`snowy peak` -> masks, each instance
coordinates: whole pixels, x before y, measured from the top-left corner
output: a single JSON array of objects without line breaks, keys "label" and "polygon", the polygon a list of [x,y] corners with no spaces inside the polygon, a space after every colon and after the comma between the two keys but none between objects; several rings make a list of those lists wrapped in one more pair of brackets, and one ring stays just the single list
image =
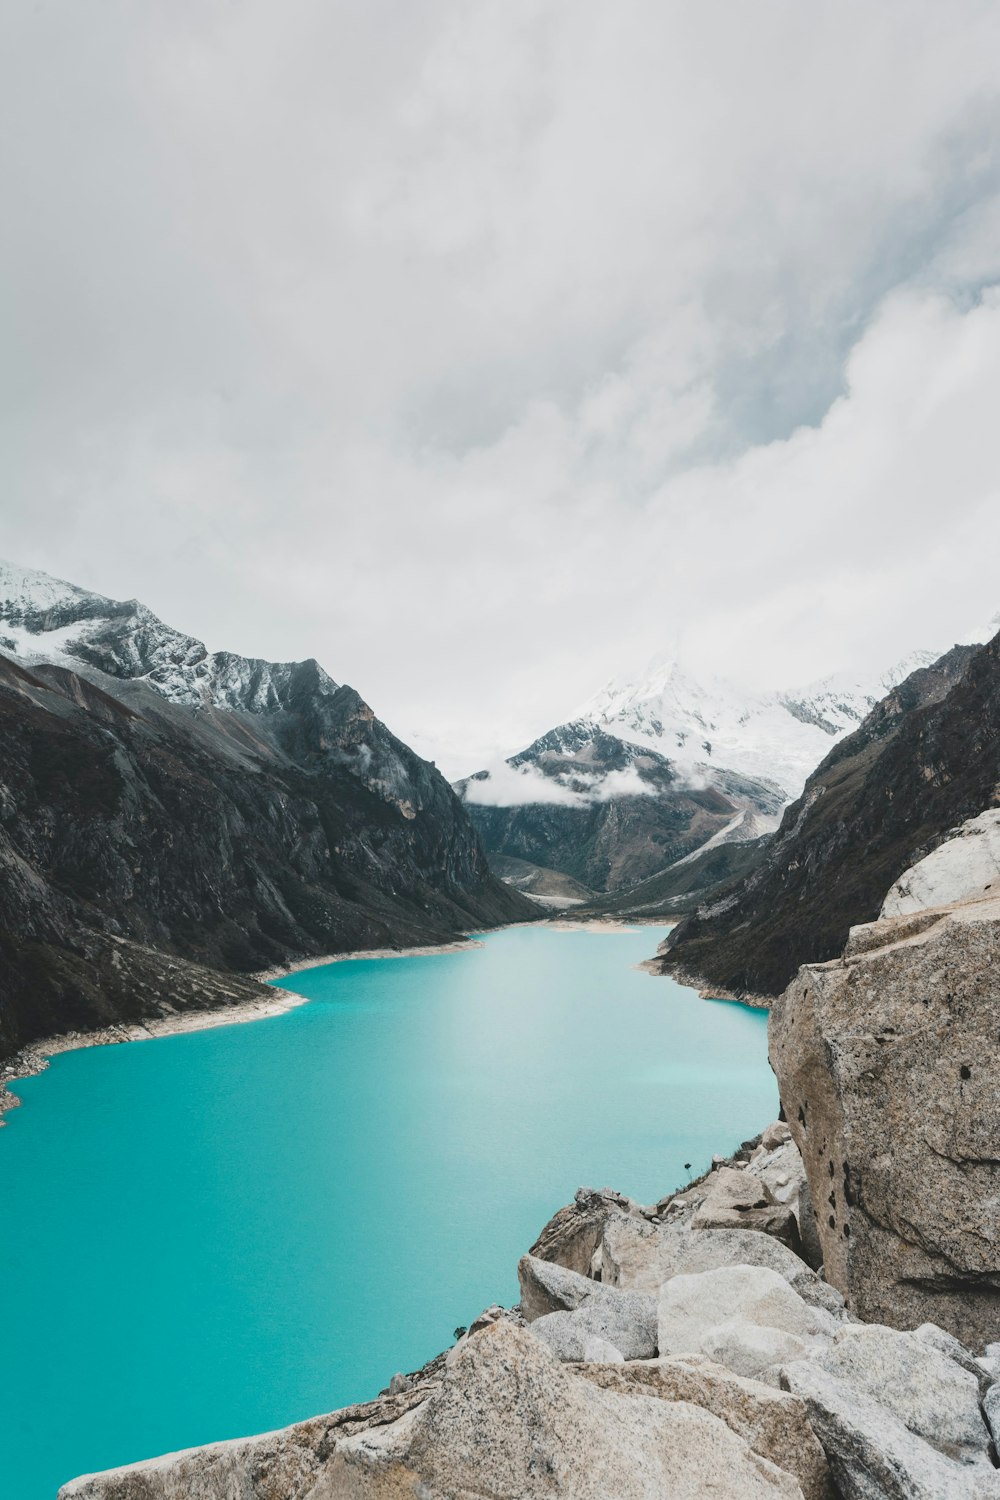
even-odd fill
[{"label": "snowy peak", "polygon": [[139,600],[116,601],[34,570],[0,562],[0,649],[28,664],[50,663],[95,680],[114,696],[113,681],[143,684],[173,704],[206,715],[215,710],[253,716],[252,743],[267,744],[308,767],[335,762],[383,800],[397,806],[408,820],[438,798],[445,782],[387,729],[352,688],[337,684],[314,659],[288,663],[275,663],[230,652],[209,652],[201,641],[167,625]]},{"label": "snowy peak", "polygon": [[780,786],[789,798],[799,794],[807,776],[827,754],[833,742],[856,728],[884,695],[918,667],[934,662],[938,653],[919,650],[868,682],[846,676],[831,676],[799,690],[769,693],[747,692],[719,677],[699,681],[672,658],[655,662],[643,677],[612,681],[584,706],[581,716],[603,730],[659,751],[680,767],[692,769],[701,764],[724,769]]},{"label": "snowy peak", "polygon": [[209,707],[265,714],[288,706],[289,694],[309,677],[311,690],[330,697],[338,686],[314,660],[302,663],[273,663],[228,652],[209,653],[202,642],[165,624],[142,602],[112,600],[36,570],[0,561],[0,648],[28,662],[47,661],[76,668],[90,667],[117,679],[145,681],[170,701],[190,707]]}]

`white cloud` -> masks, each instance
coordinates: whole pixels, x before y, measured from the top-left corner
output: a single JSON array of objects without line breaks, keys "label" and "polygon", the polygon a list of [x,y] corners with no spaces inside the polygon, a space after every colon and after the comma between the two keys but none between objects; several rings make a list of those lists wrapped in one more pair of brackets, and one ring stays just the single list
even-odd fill
[{"label": "white cloud", "polygon": [[0,269],[14,296],[1,364],[4,510],[0,552],[150,606],[211,644],[280,657],[314,655],[360,689],[398,732],[445,743],[444,769],[471,771],[489,745],[509,750],[568,714],[603,681],[679,635],[695,666],[777,684],[890,661],[916,645],[956,636],[997,608],[1000,316],[991,284],[1000,283],[999,10],[976,3],[688,3],[398,0],[330,7],[308,0],[138,7],[120,16],[13,0],[18,43],[0,61],[6,225]]},{"label": "white cloud", "polygon": [[509,807],[527,805],[557,805],[581,807],[627,797],[655,795],[654,789],[642,779],[637,768],[630,766],[603,774],[581,771],[573,773],[571,786],[546,775],[533,765],[511,766],[501,760],[490,765],[487,776],[468,781],[464,800],[477,805]]},{"label": "white cloud", "polygon": [[465,791],[465,801],[475,805],[506,807],[533,805],[585,806],[591,799],[546,776],[533,766],[511,767],[500,761],[489,769],[487,776],[468,781]]}]

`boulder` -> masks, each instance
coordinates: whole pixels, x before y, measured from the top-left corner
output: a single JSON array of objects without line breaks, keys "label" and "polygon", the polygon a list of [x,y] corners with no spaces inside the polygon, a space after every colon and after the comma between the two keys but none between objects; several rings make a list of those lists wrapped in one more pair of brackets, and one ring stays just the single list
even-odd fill
[{"label": "boulder", "polygon": [[[794,1217],[797,1234],[790,1242],[798,1254],[814,1269],[822,1264],[822,1253],[810,1190],[801,1153],[789,1138],[753,1157],[746,1169],[749,1173],[760,1178],[775,1202],[788,1208]],[[788,1126],[783,1124],[781,1128],[788,1133]]]},{"label": "boulder", "polygon": [[604,1225],[611,1214],[639,1214],[638,1206],[629,1198],[609,1188],[602,1189],[580,1188],[576,1193],[573,1203],[559,1210],[545,1226],[529,1252],[535,1258],[557,1263],[584,1276],[590,1273],[594,1254],[599,1246]]},{"label": "boulder", "polygon": [[923,913],[924,928],[901,937],[894,921],[856,931],[843,959],[804,967],[770,1012],[770,1054],[790,1128],[803,1158],[817,1210],[825,1276],[846,1295],[849,1307],[863,1319],[909,1329],[930,1321],[977,1349],[1000,1329],[1000,1163],[1000,1095],[991,1063],[1000,1031],[1000,899]]},{"label": "boulder", "polygon": [[947,1457],[966,1464],[988,1464],[989,1436],[980,1407],[977,1377],[921,1338],[880,1325],[848,1324],[839,1329],[829,1349],[816,1357],[816,1363],[854,1392],[878,1403],[916,1435]]},{"label": "boulder", "polygon": [[844,1299],[782,1242],[759,1231],[740,1229],[691,1230],[682,1225],[654,1224],[637,1217],[612,1216],[606,1223],[602,1243],[604,1285],[654,1291],[676,1274],[690,1274],[732,1265],[766,1266],[780,1274],[807,1303],[824,1308],[838,1318],[844,1316]]},{"label": "boulder", "polygon": [[585,1338],[583,1345],[583,1360],[596,1365],[613,1364],[624,1364],[624,1357],[621,1351],[599,1336],[593,1335]]},{"label": "boulder", "polygon": [[518,1266],[521,1300],[520,1305],[523,1318],[529,1323],[546,1314],[558,1311],[574,1311],[601,1289],[601,1284],[556,1263],[541,1260],[530,1254],[522,1257]]},{"label": "boulder", "polygon": [[855,1390],[812,1360],[790,1364],[783,1373],[783,1386],[805,1402],[812,1426],[823,1447],[842,1500],[996,1500],[1000,1495],[1000,1476],[992,1468],[964,1465],[946,1457],[909,1430],[889,1409]]},{"label": "boulder", "polygon": [[701,1353],[747,1377],[776,1381],[774,1367],[789,1359],[796,1359],[827,1346],[839,1324],[826,1310],[808,1305],[780,1274],[769,1268],[738,1265],[691,1275],[676,1275],[661,1287],[658,1305],[658,1345],[661,1356]]},{"label": "boulder", "polygon": [[446,1500],[477,1496],[516,1497],[520,1500],[609,1500],[663,1500],[715,1500],[722,1495],[739,1495],[744,1500],[790,1500],[803,1494],[795,1478],[757,1454],[721,1420],[696,1405],[610,1391],[559,1366],[537,1340],[508,1324],[497,1324],[469,1344],[433,1399],[403,1422],[338,1443],[317,1500],[401,1500],[407,1496]]},{"label": "boulder", "polygon": [[694,1355],[685,1359],[672,1358],[613,1365],[581,1365],[578,1372],[604,1388],[628,1394],[653,1395],[668,1401],[685,1401],[701,1407],[720,1418],[757,1453],[797,1478],[805,1500],[832,1500],[831,1481],[825,1455],[809,1423],[804,1403],[790,1394],[761,1383],[736,1376],[731,1371]]},{"label": "boulder", "polygon": [[585,1352],[588,1341],[596,1336],[620,1352],[625,1359],[641,1359],[653,1357],[657,1351],[657,1304],[653,1294],[598,1288],[599,1295],[572,1311],[556,1311],[534,1319],[529,1325],[531,1333],[544,1342],[561,1361],[579,1361],[588,1357]]},{"label": "boulder", "polygon": [[782,1368],[789,1363],[810,1357],[815,1351],[815,1341],[802,1335],[756,1323],[749,1319],[734,1317],[705,1332],[699,1345],[704,1356],[743,1377],[780,1388]]},{"label": "boulder", "polygon": [[794,1214],[789,1206],[777,1202],[766,1184],[746,1169],[741,1170],[727,1166],[719,1166],[708,1179],[706,1196],[690,1222],[693,1229],[724,1228],[756,1229],[773,1236],[792,1246],[798,1245],[798,1233]]},{"label": "boulder", "polygon": [[944,1330],[931,1323],[926,1323],[914,1330],[914,1336],[953,1360],[962,1368],[976,1378],[982,1398],[993,1383],[993,1376],[983,1368],[979,1360],[955,1338]]}]

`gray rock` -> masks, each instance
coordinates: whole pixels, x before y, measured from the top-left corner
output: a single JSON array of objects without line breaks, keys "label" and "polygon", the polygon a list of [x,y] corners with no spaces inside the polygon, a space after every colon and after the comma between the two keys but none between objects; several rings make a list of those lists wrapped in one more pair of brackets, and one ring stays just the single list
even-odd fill
[{"label": "gray rock", "polygon": [[658,1304],[658,1342],[660,1355],[701,1353],[745,1376],[775,1381],[774,1365],[826,1348],[839,1324],[823,1309],[808,1305],[780,1274],[767,1267],[731,1266],[698,1274],[675,1276],[661,1287]]},{"label": "gray rock", "polygon": [[993,1382],[992,1374],[982,1368],[979,1361],[952,1335],[932,1323],[924,1323],[914,1331],[914,1336],[950,1358],[976,1378],[982,1397]]},{"label": "gray rock", "polygon": [[798,1242],[792,1241],[792,1247],[813,1269],[822,1263],[822,1252],[809,1184],[800,1152],[790,1137],[789,1127],[784,1123],[780,1128],[786,1132],[786,1139],[751,1160],[747,1169],[750,1174],[759,1177],[769,1191],[775,1202],[788,1208],[794,1217]]},{"label": "gray rock", "polygon": [[581,1365],[579,1373],[605,1388],[627,1394],[654,1395],[664,1400],[689,1402],[713,1413],[749,1444],[752,1450],[797,1478],[806,1500],[832,1500],[831,1478],[823,1450],[811,1428],[804,1403],[792,1395],[756,1381],[744,1379],[709,1361],[694,1356],[683,1359],[672,1358],[618,1365]]},{"label": "gray rock", "polygon": [[1000,1383],[992,1383],[983,1396],[983,1408],[984,1416],[996,1449],[1000,1452]]},{"label": "gray rock", "polygon": [[545,1226],[529,1253],[536,1258],[557,1263],[584,1276],[588,1275],[594,1254],[600,1243],[604,1224],[611,1214],[638,1214],[639,1208],[631,1199],[610,1189],[596,1190],[582,1187],[577,1191],[573,1203],[559,1210]]},{"label": "gray rock", "polygon": [[624,1363],[624,1357],[620,1350],[601,1337],[594,1335],[584,1338],[583,1347],[583,1361],[600,1365],[609,1363],[618,1364]]},{"label": "gray rock", "polygon": [[518,1265],[522,1315],[527,1323],[549,1313],[559,1311],[574,1311],[601,1289],[601,1284],[556,1263],[541,1260],[532,1255],[524,1255]]},{"label": "gray rock", "polygon": [[728,1320],[707,1331],[701,1339],[700,1348],[705,1357],[742,1376],[780,1389],[782,1368],[789,1363],[811,1357],[817,1348],[813,1339],[736,1317]]},{"label": "gray rock", "polygon": [[894,1415],[909,1430],[946,1456],[959,1462],[988,1464],[989,1435],[980,1409],[978,1381],[952,1358],[914,1335],[877,1325],[848,1324],[838,1331],[829,1349],[817,1357],[817,1364],[855,1392],[874,1401]]},{"label": "gray rock", "polygon": [[855,932],[844,959],[804,967],[772,1009],[769,1026],[770,1055],[793,1136],[803,1156],[817,1212],[826,1278],[846,1294],[849,1307],[865,1320],[907,1328],[931,1321],[976,1349],[1000,1329],[1000,1216],[996,1212],[1000,1095],[991,1063],[1000,1031],[1000,900],[921,914],[922,930],[903,933],[896,918]]},{"label": "gray rock", "polygon": [[429,1500],[470,1500],[474,1497],[516,1497],[520,1500],[646,1500],[717,1500],[722,1494],[757,1500],[802,1497],[797,1480],[758,1455],[720,1419],[694,1405],[608,1391],[558,1365],[531,1334],[501,1323],[471,1341],[433,1399],[403,1422],[338,1443],[322,1490],[314,1491],[315,1500],[402,1500],[405,1495]]},{"label": "gray rock", "polygon": [[768,1187],[762,1180],[745,1169],[741,1170],[723,1165],[713,1172],[708,1180],[706,1196],[691,1220],[692,1229],[727,1228],[756,1229],[772,1235],[790,1245],[798,1244],[798,1231],[793,1212],[787,1205],[777,1203]]},{"label": "gray rock", "polygon": [[657,1304],[653,1294],[606,1289],[573,1311],[556,1311],[533,1320],[529,1325],[531,1332],[547,1344],[558,1359],[577,1362],[586,1358],[585,1349],[588,1338],[599,1337],[620,1351],[625,1359],[651,1359],[657,1352]]},{"label": "gray rock", "polygon": [[806,1403],[812,1427],[821,1443],[843,1500],[996,1500],[1000,1495],[1000,1479],[995,1470],[956,1463],[913,1434],[885,1407],[856,1391],[811,1360],[790,1364],[783,1373],[783,1386]]},{"label": "gray rock", "polygon": [[740,1229],[691,1230],[682,1225],[652,1224],[638,1217],[611,1216],[605,1225],[603,1244],[604,1284],[653,1291],[676,1274],[691,1274],[737,1264],[769,1267],[783,1277],[807,1303],[824,1308],[839,1319],[844,1316],[844,1297],[824,1281],[782,1242],[759,1231]]}]

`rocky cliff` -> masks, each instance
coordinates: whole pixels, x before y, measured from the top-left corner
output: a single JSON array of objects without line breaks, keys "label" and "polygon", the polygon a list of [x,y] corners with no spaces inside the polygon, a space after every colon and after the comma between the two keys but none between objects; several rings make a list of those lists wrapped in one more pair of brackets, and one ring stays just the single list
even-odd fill
[{"label": "rocky cliff", "polygon": [[352,688],[334,683],[315,662],[275,665],[215,654],[164,626],[140,606],[121,605],[31,574],[30,588],[6,600],[4,629],[23,659],[0,656],[0,1057],[46,1035],[160,1014],[165,977],[182,960],[202,966],[196,983],[177,985],[176,1006],[213,1004],[233,987],[224,974],[244,974],[296,958],[351,949],[447,941],[468,929],[535,916],[536,908],[492,876],[474,829],[445,779],[392,735]]},{"label": "rocky cliff", "polygon": [[803,963],[831,959],[841,954],[851,926],[876,919],[890,884],[961,821],[980,813],[1000,797],[1000,636],[983,647],[956,647],[931,667],[916,671],[879,703],[857,731],[839,743],[808,780],[802,797],[785,811],[779,830],[754,870],[698,907],[673,931],[661,968],[694,976],[705,985],[730,993],[777,996]]},{"label": "rocky cliff", "polygon": [[1000,893],[980,900],[914,911],[853,929],[842,959],[804,967],[772,1009],[769,1031],[770,1054],[785,1111],[805,1163],[816,1202],[825,1273],[859,1315],[910,1328],[929,1319],[974,1345],[1000,1337],[1000,1104],[994,1062],[1000,1029]]}]

